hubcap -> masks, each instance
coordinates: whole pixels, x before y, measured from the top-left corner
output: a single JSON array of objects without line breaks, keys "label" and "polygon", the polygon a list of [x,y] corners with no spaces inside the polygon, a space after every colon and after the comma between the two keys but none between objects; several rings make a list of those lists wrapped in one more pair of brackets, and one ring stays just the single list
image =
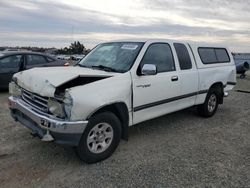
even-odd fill
[{"label": "hubcap", "polygon": [[217,103],[217,98],[215,94],[212,94],[209,99],[208,104],[208,110],[209,112],[213,112],[215,110]]},{"label": "hubcap", "polygon": [[87,145],[89,150],[94,153],[100,153],[104,151],[109,147],[112,142],[113,138],[113,129],[111,125],[107,123],[100,123],[96,125],[90,130],[90,131],[87,138]]}]

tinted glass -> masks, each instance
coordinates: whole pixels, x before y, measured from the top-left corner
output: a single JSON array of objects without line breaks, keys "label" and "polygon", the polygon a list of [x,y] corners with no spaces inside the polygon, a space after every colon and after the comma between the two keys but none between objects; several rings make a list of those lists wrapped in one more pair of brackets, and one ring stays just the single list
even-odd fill
[{"label": "tinted glass", "polygon": [[46,60],[43,56],[39,55],[27,55],[27,64],[29,65],[44,64],[48,62]]},{"label": "tinted glass", "polygon": [[171,49],[169,45],[164,43],[154,43],[156,44],[151,44],[148,48],[141,62],[140,67],[142,68],[144,64],[155,64],[157,68],[157,72],[161,72],[174,71],[175,69],[174,61]]},{"label": "tinted glass", "polygon": [[174,46],[176,51],[180,66],[181,70],[191,69],[192,68],[192,64],[191,59],[189,55],[189,53],[185,45],[180,43],[174,43]]},{"label": "tinted glass", "polygon": [[221,48],[199,48],[198,51],[201,59],[204,64],[219,63],[231,62],[230,61],[230,59],[226,50],[227,49]]},{"label": "tinted glass", "polygon": [[3,68],[14,68],[19,67],[19,66],[21,59],[22,55],[14,55],[10,56],[0,59],[0,67]]},{"label": "tinted glass", "polygon": [[215,49],[215,51],[217,58],[219,62],[229,62],[230,60],[230,59],[226,50],[227,49]]},{"label": "tinted glass", "polygon": [[204,64],[215,63],[217,63],[217,60],[214,48],[199,48],[199,54],[201,59]]},{"label": "tinted glass", "polygon": [[53,58],[49,57],[47,57],[47,59],[50,63],[51,62],[55,61]]},{"label": "tinted glass", "polygon": [[94,50],[85,57],[79,62],[79,66],[83,66],[88,67],[97,68],[102,66],[112,68],[112,71],[117,72],[125,72],[129,70],[132,66],[134,62],[144,43],[138,42],[114,42],[110,43],[106,43],[98,45]]}]

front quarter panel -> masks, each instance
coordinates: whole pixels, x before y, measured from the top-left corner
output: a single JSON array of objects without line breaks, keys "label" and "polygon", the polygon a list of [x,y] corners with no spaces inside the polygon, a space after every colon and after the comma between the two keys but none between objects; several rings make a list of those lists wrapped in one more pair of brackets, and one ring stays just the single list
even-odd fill
[{"label": "front quarter panel", "polygon": [[124,102],[127,106],[129,112],[131,112],[131,79],[130,74],[129,72],[121,74],[102,80],[95,82],[82,86],[78,86],[70,89],[69,92],[73,100],[73,104],[71,112],[71,120],[84,120],[96,111],[102,107],[119,102]]}]

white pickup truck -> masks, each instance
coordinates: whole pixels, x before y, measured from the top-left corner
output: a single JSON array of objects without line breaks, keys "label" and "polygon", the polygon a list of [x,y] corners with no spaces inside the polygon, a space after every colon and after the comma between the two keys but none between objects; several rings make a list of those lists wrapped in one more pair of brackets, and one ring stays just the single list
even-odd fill
[{"label": "white pickup truck", "polygon": [[223,98],[228,95],[228,91],[232,89],[236,83],[236,70],[232,55],[226,48],[199,44],[193,44],[176,41],[162,40],[145,40],[143,41],[119,41],[100,44],[74,67],[35,68],[15,74],[9,86],[10,93],[9,106],[13,118],[32,130],[32,134],[38,136],[44,141],[54,141],[61,144],[67,144],[75,147],[80,158],[88,163],[96,162],[107,158],[115,151],[121,138],[128,139],[128,132],[129,126],[173,112],[197,105],[199,114],[205,117],[213,116],[217,109],[218,105],[223,103]]}]

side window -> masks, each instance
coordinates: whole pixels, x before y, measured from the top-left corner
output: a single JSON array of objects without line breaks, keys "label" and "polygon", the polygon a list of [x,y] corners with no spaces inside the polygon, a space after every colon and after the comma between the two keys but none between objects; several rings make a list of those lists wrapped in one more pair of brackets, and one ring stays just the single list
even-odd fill
[{"label": "side window", "polygon": [[216,63],[217,61],[216,55],[214,49],[212,48],[199,48],[199,54],[201,59],[204,64]]},{"label": "side window", "polygon": [[13,55],[11,56],[5,57],[1,59],[0,60],[0,68],[15,68],[19,67],[22,56],[23,55]]},{"label": "side window", "polygon": [[27,55],[27,65],[32,65],[43,64],[47,63],[47,60],[41,55]]},{"label": "side window", "polygon": [[226,50],[227,49],[221,48],[199,48],[198,51],[201,59],[204,64],[222,63],[230,62],[230,59],[228,54]]},{"label": "side window", "polygon": [[169,45],[170,44],[162,43],[156,43],[150,45],[145,53],[143,58],[140,64],[140,68],[141,67],[145,64],[155,64],[157,68],[157,72],[159,73],[164,72],[173,71],[175,70],[175,66],[173,57],[171,49]]},{"label": "side window", "polygon": [[219,62],[230,62],[230,59],[226,50],[227,49],[215,49],[215,51],[217,58]]},{"label": "side window", "polygon": [[191,69],[192,68],[192,64],[190,56],[188,51],[185,45],[180,43],[174,43],[174,46],[176,51],[180,66],[180,69],[183,70]]},{"label": "side window", "polygon": [[55,60],[53,58],[49,57],[47,57],[48,62],[54,62]]}]

